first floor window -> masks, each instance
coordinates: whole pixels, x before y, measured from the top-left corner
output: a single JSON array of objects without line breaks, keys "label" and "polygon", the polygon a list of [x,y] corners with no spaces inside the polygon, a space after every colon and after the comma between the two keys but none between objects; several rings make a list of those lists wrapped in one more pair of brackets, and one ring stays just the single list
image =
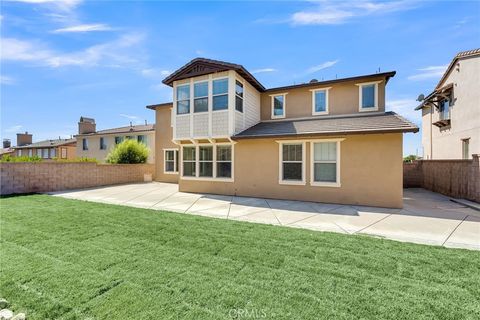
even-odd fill
[{"label": "first floor window", "polygon": [[220,178],[231,178],[232,174],[232,150],[231,146],[217,146],[216,150],[217,156],[216,154],[217,177]]},{"label": "first floor window", "polygon": [[285,117],[285,96],[286,95],[283,94],[279,95],[273,95],[272,98],[272,118],[281,118]]},{"label": "first floor window", "polygon": [[32,157],[33,151],[34,150],[30,149],[28,151],[28,156],[31,157]]},{"label": "first floor window", "polygon": [[47,149],[42,149],[42,158],[47,159],[49,158],[49,150]]},{"label": "first floor window", "polygon": [[17,156],[22,156],[22,149],[17,149]]},{"label": "first floor window", "polygon": [[115,144],[119,144],[123,141],[123,137],[118,136],[116,137],[115,138]]},{"label": "first floor window", "polygon": [[291,144],[282,144],[282,164],[281,162],[282,170],[282,181],[303,181],[303,143],[293,143]]},{"label": "first floor window", "polygon": [[105,150],[107,149],[107,145],[106,144],[105,139],[104,137],[100,137],[100,150]]},{"label": "first floor window", "polygon": [[37,149],[36,153],[38,157],[42,157],[42,149]]},{"label": "first floor window", "polygon": [[144,135],[138,135],[137,137],[137,141],[141,143],[146,144],[147,142],[146,136]]},{"label": "first floor window", "polygon": [[213,147],[211,146],[200,146],[199,149],[199,176],[202,177],[213,177]]},{"label": "first floor window", "polygon": [[56,150],[55,148],[51,148],[50,151],[50,158],[55,158],[56,156]]},{"label": "first floor window", "polygon": [[469,143],[470,139],[469,138],[467,139],[463,139],[462,142],[462,158],[464,159],[468,159],[470,158],[469,149]]},{"label": "first floor window", "polygon": [[61,148],[61,157],[62,159],[66,159],[67,157],[67,148]]},{"label": "first floor window", "polygon": [[324,183],[334,183],[338,182],[337,171],[337,154],[338,142],[314,142],[313,145],[313,176],[312,174],[313,182]]},{"label": "first floor window", "polygon": [[165,150],[165,158],[164,156],[165,166],[164,171],[169,173],[173,173],[178,172],[178,150]]},{"label": "first floor window", "polygon": [[196,175],[196,148],[194,147],[183,147],[182,157],[183,167],[183,176],[187,176],[195,177]]},{"label": "first floor window", "polygon": [[83,138],[82,141],[82,148],[84,151],[88,150],[88,140],[85,138]]}]

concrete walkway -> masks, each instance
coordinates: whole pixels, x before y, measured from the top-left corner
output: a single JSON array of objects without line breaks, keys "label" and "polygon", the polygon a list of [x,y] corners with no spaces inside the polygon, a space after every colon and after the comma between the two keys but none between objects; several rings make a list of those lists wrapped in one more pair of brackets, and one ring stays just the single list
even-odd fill
[{"label": "concrete walkway", "polygon": [[145,208],[178,212],[220,218],[301,228],[350,234],[366,234],[395,240],[425,244],[480,250],[480,217],[479,212],[457,203],[450,201],[448,197],[421,189],[404,189],[404,209],[396,209],[308,202],[265,199],[259,198],[197,194],[178,192],[178,185],[153,182],[151,183],[121,185],[71,191],[49,193],[60,197]]}]

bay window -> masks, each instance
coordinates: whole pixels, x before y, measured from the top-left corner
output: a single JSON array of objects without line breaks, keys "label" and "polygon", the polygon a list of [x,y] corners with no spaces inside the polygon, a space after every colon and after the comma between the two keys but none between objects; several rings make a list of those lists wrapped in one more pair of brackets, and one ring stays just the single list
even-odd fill
[{"label": "bay window", "polygon": [[225,79],[221,79],[213,80],[212,85],[213,83],[213,96],[212,107],[213,111],[222,110],[227,110],[228,108],[228,78],[223,78]]},{"label": "bay window", "polygon": [[243,88],[243,84],[237,80],[236,82],[235,95],[235,109],[240,112],[243,112],[243,92],[244,92]]},{"label": "bay window", "polygon": [[202,112],[207,112],[208,110],[208,83],[206,80],[205,82],[201,82],[197,83],[194,84],[194,111],[195,113]]},{"label": "bay window", "polygon": [[177,107],[176,105],[177,110],[177,114],[186,114],[190,113],[190,86],[188,83],[187,85],[183,85],[177,86],[176,93]]},{"label": "bay window", "polygon": [[326,186],[340,186],[339,167],[340,145],[340,141],[326,141],[324,142],[312,142],[311,149],[311,185]]},{"label": "bay window", "polygon": [[194,147],[183,147],[182,157],[183,167],[183,176],[190,177],[195,177],[196,175],[196,148]]},{"label": "bay window", "polygon": [[304,142],[298,143],[280,143],[280,157],[281,161],[280,166],[280,184],[286,184],[290,183],[295,184],[305,184],[304,163]]}]

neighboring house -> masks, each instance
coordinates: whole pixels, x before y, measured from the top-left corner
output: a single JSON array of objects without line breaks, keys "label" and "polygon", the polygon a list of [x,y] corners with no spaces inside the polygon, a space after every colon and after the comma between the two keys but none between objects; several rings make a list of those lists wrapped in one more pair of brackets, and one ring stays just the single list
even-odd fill
[{"label": "neighboring house", "polygon": [[26,132],[17,134],[17,146],[13,147],[14,151],[13,156],[37,156],[45,160],[58,159],[71,160],[75,158],[76,140],[74,139],[61,139],[45,140],[32,143],[32,134]]},{"label": "neighboring house", "polygon": [[81,117],[78,126],[78,135],[76,135],[77,143],[76,153],[77,157],[81,157],[94,158],[101,162],[104,162],[111,149],[121,142],[126,139],[133,139],[145,143],[150,150],[149,156],[147,160],[148,163],[154,163],[155,159],[155,125],[145,123],[145,125],[132,125],[124,127],[115,128],[96,131],[96,125],[95,120],[91,118]]},{"label": "neighboring house", "polygon": [[459,52],[453,59],[432,93],[425,97],[416,110],[422,110],[422,140],[424,155],[424,159],[471,159],[473,154],[480,154],[480,49]]},{"label": "neighboring house", "polygon": [[156,111],[156,180],[168,182],[178,182],[180,191],[349,204],[395,207],[403,207],[402,173],[402,141],[404,132],[418,132],[417,126],[392,112],[385,112],[385,85],[396,72],[388,72],[320,82],[313,80],[309,83],[267,89],[241,65],[200,58],[193,60],[162,81],[173,88],[173,103],[146,106]]}]

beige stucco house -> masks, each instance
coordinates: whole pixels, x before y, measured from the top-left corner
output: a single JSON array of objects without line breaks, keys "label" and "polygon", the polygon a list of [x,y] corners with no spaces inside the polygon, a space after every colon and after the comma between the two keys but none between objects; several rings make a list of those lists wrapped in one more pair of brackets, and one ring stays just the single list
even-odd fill
[{"label": "beige stucco house", "polygon": [[426,96],[416,110],[422,111],[422,142],[425,159],[471,159],[473,154],[480,154],[480,49],[477,49],[458,53],[451,62],[433,92]]},{"label": "beige stucco house", "polygon": [[45,161],[57,159],[62,160],[71,160],[75,158],[76,143],[76,139],[61,139],[63,138],[45,140],[34,142],[32,140],[33,135],[27,132],[17,134],[17,145],[12,148],[14,152],[10,155],[15,156],[37,156],[41,158]]},{"label": "beige stucco house", "polygon": [[135,139],[140,142],[145,143],[150,150],[149,156],[147,160],[148,163],[155,163],[155,125],[153,124],[136,125],[107,129],[97,131],[95,120],[91,118],[81,117],[78,126],[78,134],[75,136],[77,140],[76,155],[80,157],[94,158],[100,162],[105,162],[107,156],[111,150],[116,145],[126,139]]},{"label": "beige stucco house", "polygon": [[173,88],[173,103],[146,106],[156,111],[156,179],[165,182],[178,182],[180,191],[217,194],[391,207],[402,208],[402,135],[406,132],[418,132],[416,126],[393,112],[385,112],[385,85],[396,72],[387,72],[320,82],[313,80],[309,83],[267,89],[241,65],[200,58],[193,60],[162,81]]}]

